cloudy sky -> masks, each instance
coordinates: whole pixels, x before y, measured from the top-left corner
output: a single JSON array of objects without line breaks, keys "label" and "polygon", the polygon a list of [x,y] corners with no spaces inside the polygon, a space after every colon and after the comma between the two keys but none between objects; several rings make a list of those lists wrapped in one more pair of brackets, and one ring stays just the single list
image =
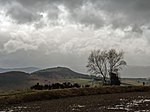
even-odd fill
[{"label": "cloudy sky", "polygon": [[21,67],[34,66],[44,68],[44,67],[61,66],[67,66],[77,71],[82,72],[86,72],[87,57],[92,49],[107,49],[114,48],[118,50],[124,50],[125,54],[125,59],[129,65],[150,65],[150,0],[0,0],[0,67]]}]

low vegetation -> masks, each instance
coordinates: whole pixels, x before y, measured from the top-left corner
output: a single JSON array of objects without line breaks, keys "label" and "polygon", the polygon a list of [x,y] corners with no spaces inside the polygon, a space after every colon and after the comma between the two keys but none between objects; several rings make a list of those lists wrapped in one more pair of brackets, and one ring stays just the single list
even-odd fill
[{"label": "low vegetation", "polygon": [[[50,85],[44,84],[46,85],[41,85],[38,83],[35,85],[31,87],[31,89],[40,90],[45,90],[58,89],[72,88],[79,88],[82,86],[77,83],[72,84],[69,82],[65,82],[63,83],[54,83]],[[86,84],[86,86],[87,86],[87,85]],[[89,87],[89,86],[88,85],[88,87]]]},{"label": "low vegetation", "polygon": [[135,92],[145,92],[150,91],[150,86],[126,86],[122,87],[118,86],[112,86],[110,87],[87,88],[78,88],[62,89],[46,90],[36,90],[27,92],[20,94],[16,94],[6,95],[0,96],[0,104],[2,105],[13,104],[27,102],[38,101],[54,99],[64,98],[68,97],[81,96],[93,95],[102,94],[107,94],[118,93]]}]

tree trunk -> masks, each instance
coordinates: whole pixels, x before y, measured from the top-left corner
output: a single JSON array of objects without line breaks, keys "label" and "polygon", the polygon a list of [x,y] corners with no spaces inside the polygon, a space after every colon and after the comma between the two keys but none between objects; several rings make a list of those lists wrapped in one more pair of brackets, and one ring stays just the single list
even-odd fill
[{"label": "tree trunk", "polygon": [[103,76],[103,85],[107,84],[106,83],[106,78],[107,77]]}]

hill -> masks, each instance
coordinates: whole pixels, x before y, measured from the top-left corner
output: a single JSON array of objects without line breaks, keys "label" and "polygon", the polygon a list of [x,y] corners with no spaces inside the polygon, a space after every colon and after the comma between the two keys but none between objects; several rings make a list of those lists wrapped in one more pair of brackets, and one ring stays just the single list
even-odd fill
[{"label": "hill", "polygon": [[13,72],[0,73],[0,89],[2,90],[4,90],[13,89],[11,90],[16,89],[20,89],[28,87],[31,85],[30,82],[31,81],[33,80],[30,78],[30,74],[23,72],[15,71],[11,71]]},{"label": "hill", "polygon": [[[30,67],[29,68],[23,69],[19,71],[13,71],[2,73],[0,73],[0,90],[19,89],[28,88],[37,83],[38,82],[42,84],[46,84],[60,82],[76,82],[80,84],[91,84],[91,77],[87,75],[80,73],[75,72],[72,70],[68,68],[64,67],[57,67],[44,69],[40,70],[30,73],[23,72],[23,70],[28,70],[28,72],[39,68]],[[121,72],[121,74],[122,82],[125,83],[133,85],[142,85],[143,82],[145,82],[149,84],[147,79],[143,78],[144,77],[149,77],[150,72],[150,68],[149,66],[145,67],[141,66],[126,66]],[[14,69],[8,69],[11,70],[16,70]]]},{"label": "hill", "polygon": [[37,71],[32,73],[32,75],[36,76],[40,76],[48,78],[52,78],[61,79],[66,78],[64,79],[69,78],[89,78],[89,76],[87,75],[75,72],[68,68],[64,67],[55,67],[53,68],[49,68]]},{"label": "hill", "polygon": [[31,73],[40,69],[36,67],[26,67],[24,68],[0,68],[0,73],[8,72],[15,71],[20,71],[28,73]]},{"label": "hill", "polygon": [[75,72],[68,68],[62,67],[54,67],[56,68],[51,68],[39,70],[35,72],[31,73],[27,73],[20,71],[13,71],[2,73],[0,73],[0,90],[7,90],[11,89],[14,90],[19,89],[30,88],[30,87],[38,82],[42,84],[46,84],[60,82],[79,82],[83,83],[87,82],[90,77],[87,75],[82,74]]}]

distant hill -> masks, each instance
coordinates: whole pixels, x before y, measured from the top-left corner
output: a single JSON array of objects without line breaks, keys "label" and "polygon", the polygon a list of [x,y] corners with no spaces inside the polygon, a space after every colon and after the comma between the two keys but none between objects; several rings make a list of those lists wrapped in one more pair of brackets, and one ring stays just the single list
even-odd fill
[{"label": "distant hill", "polygon": [[[50,83],[72,81],[74,79],[80,78],[83,79],[89,79],[90,77],[90,76],[82,74],[75,72],[68,68],[62,67],[54,67],[56,68],[51,68],[39,70],[35,72],[31,73],[27,73],[20,71],[13,71],[2,73],[0,73],[0,91],[3,90],[8,90],[19,89],[30,88],[32,85],[37,83],[38,82],[44,84],[44,83],[46,84]],[[68,80],[69,79],[71,80]]]},{"label": "distant hill", "polygon": [[31,73],[40,69],[36,67],[27,67],[25,68],[0,68],[0,73],[8,72],[13,71],[20,71],[28,73]]},{"label": "distant hill", "polygon": [[[57,82],[70,81],[83,83],[86,82],[87,82],[92,78],[88,75],[87,75],[80,73],[75,72],[72,70],[68,68],[64,67],[57,67],[44,69],[35,71],[38,68],[30,67],[29,68],[11,69],[4,69],[7,70],[14,70],[12,71],[7,72],[3,73],[0,73],[0,90],[19,89],[28,88],[34,84],[35,84],[38,82],[44,84],[44,83],[47,84]],[[141,85],[143,83],[139,83],[139,81],[142,82],[146,79],[137,79],[139,78],[150,77],[150,67],[148,66],[145,67],[141,66],[126,66],[121,72],[121,78],[124,78],[125,79],[122,79],[124,83],[132,84],[134,84],[132,83]],[[0,69],[1,72],[5,70],[1,69]],[[13,71],[15,70],[20,70],[18,71]],[[34,72],[31,73],[31,71],[34,71]],[[27,71],[26,72],[22,72],[25,71]],[[29,73],[27,73],[28,70]],[[123,77],[128,77],[126,78]]]},{"label": "distant hill", "polygon": [[133,66],[129,65],[125,67],[121,70],[121,77],[132,78],[149,78],[150,76],[150,66]]},{"label": "distant hill", "polygon": [[87,75],[75,72],[68,68],[64,67],[56,67],[52,68],[49,68],[37,71],[32,73],[32,75],[40,76],[50,78],[56,78],[58,79],[61,78],[59,79],[64,78],[89,78],[89,76]]},{"label": "distant hill", "polygon": [[20,89],[25,88],[30,86],[30,81],[32,81],[31,77],[30,79],[30,74],[23,72],[15,71],[11,71],[13,72],[0,73],[0,89],[4,90],[11,89]]}]

